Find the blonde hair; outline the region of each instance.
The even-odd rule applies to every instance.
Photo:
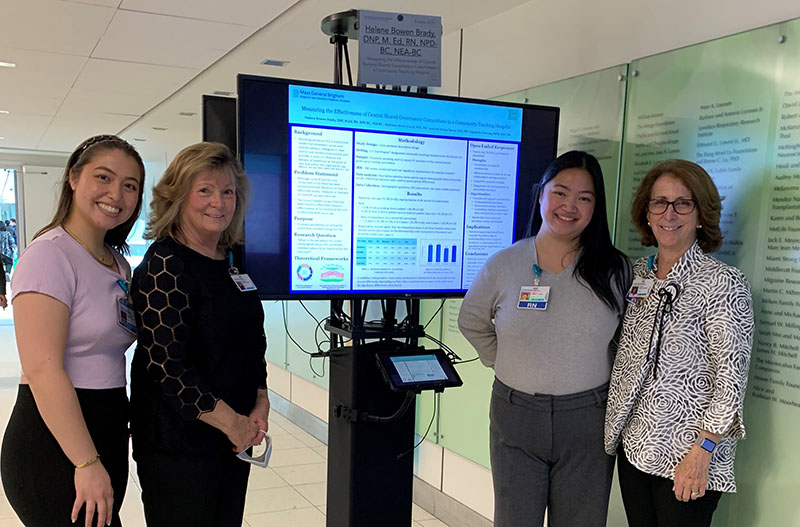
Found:
[[[227,250],[236,245],[243,243],[244,237],[244,214],[250,198],[250,185],[241,165],[230,149],[222,143],[203,142],[185,148],[174,158],[153,190],[150,217],[144,235],[146,239],[157,240],[170,236],[175,238],[181,235],[180,214],[182,206],[188,195],[194,178],[198,173],[206,169],[230,174],[235,187],[236,199],[236,207],[230,224],[221,235],[218,246],[222,250]]]

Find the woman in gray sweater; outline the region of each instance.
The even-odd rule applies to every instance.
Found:
[[[614,459],[603,451],[603,426],[612,358],[609,348],[624,311],[624,294],[630,282],[630,266],[624,254],[613,247],[608,230],[602,172],[596,158],[584,152],[570,151],[553,161],[533,190],[536,199],[530,222],[530,236],[493,255],[474,280],[463,302],[459,316],[459,329],[475,348],[483,364],[496,370],[490,408],[490,450],[495,496],[495,526],[542,525],[547,508],[550,527],[605,526]]]

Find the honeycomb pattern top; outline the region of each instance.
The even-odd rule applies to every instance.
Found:
[[[263,326],[263,310],[255,292],[242,293],[229,276],[227,262],[208,258],[169,238],[153,243],[133,276],[131,291],[138,329],[138,341],[131,369],[131,424],[134,446],[175,451],[213,451],[219,448],[230,450],[230,444],[222,432],[198,420],[202,414],[213,410],[218,400],[223,400],[240,414],[248,415],[255,404],[258,388],[266,388],[265,338]]]

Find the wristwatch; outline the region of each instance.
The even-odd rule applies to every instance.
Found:
[[[717,443],[708,438],[705,438],[700,435],[694,444],[698,445],[703,449],[712,454],[717,445]]]

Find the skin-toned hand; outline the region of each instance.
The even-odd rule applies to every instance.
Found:
[[[687,455],[684,458],[675,468],[675,475],[673,488],[676,499],[686,502],[692,499],[698,499],[705,495],[708,476],[708,469],[712,454],[703,449],[698,445],[694,445]]]
[[[75,469],[75,477],[76,497],[71,514],[71,519],[74,524],[81,509],[85,504],[85,527],[95,526],[94,517],[97,513],[97,526],[111,524],[113,512],[113,492],[109,476],[101,462],[98,461],[88,466]]]
[[[266,396],[266,390],[259,390],[259,395],[263,394],[263,396],[258,397],[254,408],[250,414],[250,418],[257,426],[259,431],[252,444],[254,446],[262,443],[268,431],[269,424],[268,419],[270,408],[269,400]]]
[[[233,450],[237,453],[241,452],[252,446],[253,442],[259,434],[259,429],[257,424],[249,418],[237,413],[233,426],[226,432],[228,438],[234,446]]]
[[[4,311],[7,308],[8,304],[6,295],[0,295],[0,308],[1,306]]]

